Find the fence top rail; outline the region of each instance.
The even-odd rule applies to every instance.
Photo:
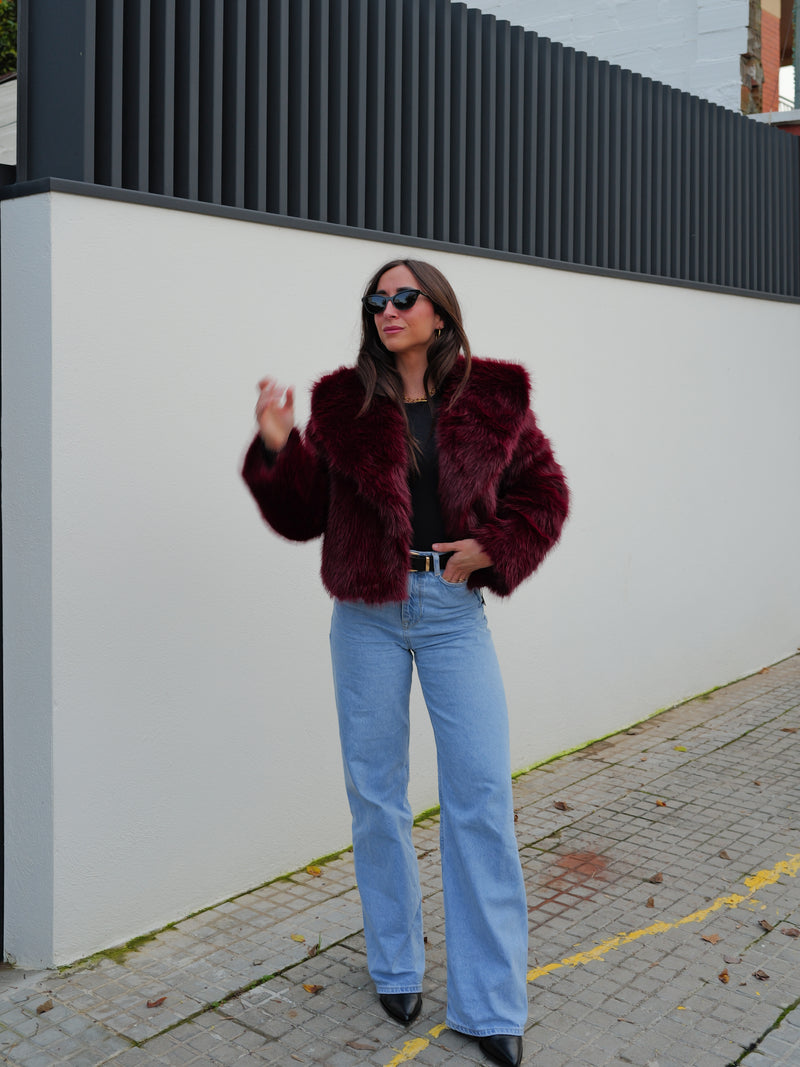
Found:
[[[56,193],[144,206],[290,229],[294,229],[435,251],[449,252],[481,258],[519,263],[549,269],[637,282],[693,289],[724,295],[753,298],[800,305],[800,296],[762,292],[744,288],[678,279],[652,274],[581,264],[511,252],[381,231],[270,213],[157,194],[51,177],[37,179],[0,188],[0,203],[48,193]]]

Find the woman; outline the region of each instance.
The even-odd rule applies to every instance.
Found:
[[[293,394],[268,377],[260,382],[256,413],[259,431],[245,458],[243,475],[266,521],[283,536],[300,541],[323,535],[322,580],[334,600],[330,642],[347,792],[352,815],[355,867],[362,903],[370,973],[386,1013],[407,1025],[420,1013],[424,958],[421,897],[408,800],[409,693],[414,660],[433,727],[437,748],[447,957],[448,1027],[479,1039],[483,1051],[499,1064],[520,1064],[527,1007],[527,906],[513,823],[507,713],[503,687],[483,608],[482,586],[505,597],[534,570],[558,538],[569,505],[565,479],[528,406],[529,382],[522,366],[472,358],[457,299],[445,277],[429,263],[396,259],[377,270],[363,296],[361,345],[355,368],[339,368],[313,388],[310,420],[303,436],[294,425]]]

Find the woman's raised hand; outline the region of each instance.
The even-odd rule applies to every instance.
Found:
[[[256,404],[255,413],[259,428],[259,433],[266,447],[273,451],[280,451],[286,443],[294,424],[294,392],[292,387],[285,388],[269,377],[265,377],[258,383],[259,397]]]

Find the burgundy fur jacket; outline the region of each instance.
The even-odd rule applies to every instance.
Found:
[[[294,428],[286,445],[273,459],[256,436],[246,455],[242,474],[267,522],[284,537],[301,542],[323,535],[321,579],[329,593],[340,599],[376,603],[406,599],[408,564],[412,532],[405,432],[402,415],[388,398],[376,397],[365,414],[357,418],[365,393],[354,368],[343,367],[321,379],[313,388],[310,420],[303,436]],[[441,508],[449,540],[475,538],[493,561],[493,566],[472,572],[469,587],[485,586],[501,596],[510,594],[538,565],[557,540],[568,509],[568,492],[564,476],[529,407],[529,379],[521,365],[474,358],[466,387],[453,406],[448,403],[463,370],[462,360],[443,386],[437,422]]]

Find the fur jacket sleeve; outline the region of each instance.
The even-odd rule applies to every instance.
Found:
[[[310,420],[304,436],[294,429],[283,451],[271,458],[256,437],[247,454],[242,473],[265,519],[280,534],[294,540],[307,540],[323,534],[322,579],[332,596],[375,603],[405,599],[412,529],[407,449],[402,415],[388,399],[377,397],[365,414],[358,416],[364,392],[354,368],[341,368],[314,385]],[[529,406],[529,380],[524,368],[515,364],[474,358],[468,384],[456,402],[449,404],[464,365],[460,365],[444,385],[437,423],[440,503],[449,541],[474,537],[493,560],[493,566],[472,573],[468,585],[487,587],[502,597],[509,594],[534,571],[559,536],[569,506],[565,477]]]

